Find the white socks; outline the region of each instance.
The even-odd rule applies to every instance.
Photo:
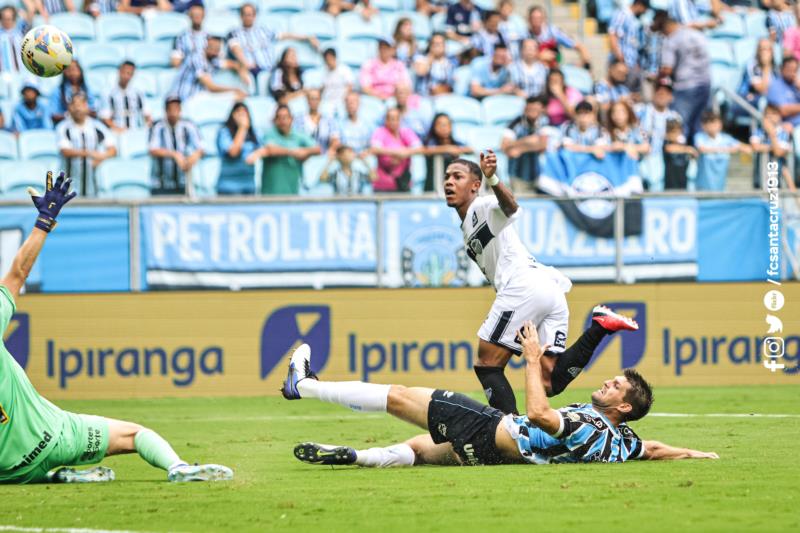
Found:
[[[415,461],[415,454],[412,448],[407,444],[398,444],[383,448],[372,448],[365,450],[360,450],[356,451],[357,458],[356,464],[363,467],[375,467],[382,468],[408,466],[413,466]]]
[[[390,385],[374,384],[354,381],[350,382],[325,382],[307,378],[302,380],[297,384],[297,388],[302,398],[314,398],[325,402],[338,404],[359,411],[375,411],[386,412],[387,402]]]

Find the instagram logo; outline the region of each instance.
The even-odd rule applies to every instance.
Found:
[[[785,365],[776,361],[776,359],[783,357],[785,348],[784,343],[784,339],[780,337],[768,337],[764,339],[762,347],[762,352],[764,359],[764,367],[774,372],[779,369],[784,369]]]

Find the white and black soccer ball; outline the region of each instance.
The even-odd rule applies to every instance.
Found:
[[[72,62],[73,54],[73,46],[71,40],[67,34],[56,27],[51,25],[42,25],[31,29],[23,39],[21,49],[21,58],[26,68],[32,73],[41,77],[51,77],[59,75]]]

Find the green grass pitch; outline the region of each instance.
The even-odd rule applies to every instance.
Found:
[[[714,416],[678,417],[649,417],[632,425],[642,437],[719,452],[720,461],[638,462],[619,464],[475,467],[429,467],[386,470],[308,466],[293,459],[292,446],[299,441],[312,440],[365,447],[397,443],[419,431],[384,414],[361,414],[313,401],[287,402],[278,398],[261,398],[60,402],[65,409],[136,421],[163,433],[186,460],[224,463],[235,469],[236,480],[224,484],[167,484],[164,473],[148,466],[136,456],[115,457],[104,462],[116,470],[117,482],[96,485],[0,486],[0,532],[20,528],[83,528],[143,531],[285,531],[301,532],[370,531],[576,531],[582,529],[666,531],[800,531],[797,447],[800,437],[800,408],[797,386],[657,389],[654,412],[706,415],[752,413],[793,415],[785,418]],[[559,405],[588,398],[587,390],[569,390],[556,400]]]

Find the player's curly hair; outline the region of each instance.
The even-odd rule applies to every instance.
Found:
[[[624,401],[630,404],[632,408],[625,421],[633,421],[641,419],[648,414],[654,400],[653,396],[652,387],[644,378],[641,374],[632,368],[624,369],[624,375],[631,386],[630,390],[624,395]]]
[[[450,162],[450,164],[461,164],[466,166],[469,171],[477,180],[481,180],[483,176],[480,166],[476,163],[472,161],[462,158],[458,158]]]

